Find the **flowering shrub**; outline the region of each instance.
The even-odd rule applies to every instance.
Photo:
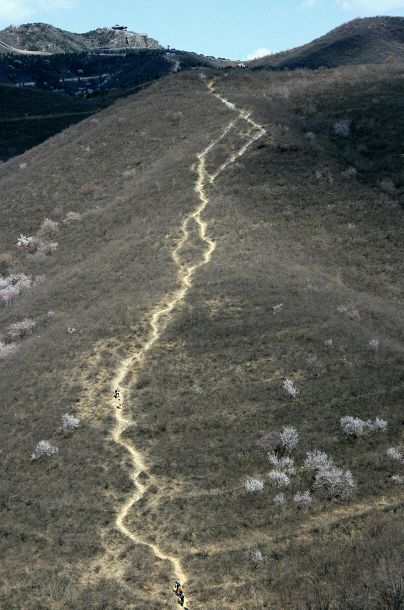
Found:
[[[58,246],[58,242],[44,242],[40,241],[37,247],[37,251],[47,256],[49,256],[56,251]]]
[[[357,486],[350,470],[344,470],[330,464],[328,467],[318,469],[315,475],[314,486],[315,489],[324,489],[330,497],[347,497]]]
[[[10,304],[10,302],[24,290],[29,287],[32,283],[32,279],[28,276],[22,273],[17,274],[13,274],[3,278],[0,277],[0,302],[6,306]]]
[[[287,475],[283,472],[279,470],[273,469],[275,470],[270,471],[268,475],[268,476],[275,485],[279,487],[287,487],[290,483],[290,479],[288,475]]]
[[[67,413],[62,416],[62,425],[60,429],[65,432],[68,432],[73,430],[80,426],[80,420],[72,415]]]
[[[393,475],[392,477],[391,475],[391,480],[393,483],[400,484],[403,482],[403,477],[402,477],[399,475]]]
[[[28,247],[32,245],[33,241],[33,237],[29,237],[22,234],[20,234],[20,236],[17,241],[17,247]]]
[[[339,119],[341,120],[337,120],[334,124],[334,133],[339,136],[346,137],[350,134],[351,130],[351,120],[347,119]]]
[[[77,329],[73,327],[67,327],[67,333],[69,334],[73,334],[77,332]]]
[[[294,459],[290,457],[279,457],[274,453],[268,453],[269,462],[279,470],[288,472],[290,474],[295,474]]]
[[[373,352],[378,351],[378,350],[380,346],[380,340],[378,339],[370,339],[368,343],[368,350]]]
[[[286,503],[286,499],[284,493],[280,493],[276,495],[273,500],[275,504],[276,504],[279,506],[284,506]]]
[[[65,219],[63,220],[63,224],[68,225],[76,222],[80,222],[82,219],[81,213],[72,211],[67,213]]]
[[[300,391],[295,385],[294,381],[290,378],[286,378],[283,383],[283,388],[293,397],[297,396],[300,392]]]
[[[291,426],[285,426],[281,429],[280,436],[280,441],[284,449],[289,450],[294,449],[297,445],[299,441],[299,436],[297,431],[295,427]]]
[[[53,445],[50,441],[46,440],[40,440],[36,446],[35,450],[31,456],[31,460],[36,460],[45,455],[49,457],[57,453],[58,453],[58,448]]]
[[[18,347],[16,343],[12,343],[6,344],[4,342],[0,341],[0,359],[4,359],[6,358],[14,352],[15,352]]]
[[[55,234],[58,233],[59,229],[59,223],[48,218],[45,218],[38,232],[39,237],[40,236],[50,236]]]
[[[15,338],[22,338],[27,336],[31,334],[33,330],[36,325],[36,322],[30,319],[26,318],[19,322],[13,323],[9,325],[9,331],[8,333],[10,337]]]
[[[306,453],[306,458],[304,462],[305,468],[310,471],[315,471],[321,469],[329,468],[333,463],[331,458],[324,452],[315,449]]]
[[[310,491],[306,491],[304,492],[298,492],[294,495],[293,500],[295,503],[299,508],[303,508],[308,506],[312,503],[312,499]]]
[[[333,339],[330,338],[324,342],[324,346],[329,349],[334,349],[334,343]]]
[[[263,481],[256,479],[250,479],[245,482],[245,487],[246,491],[250,493],[254,493],[262,491],[264,487],[264,485]]]
[[[54,310],[49,310],[47,313],[47,317],[51,319],[55,317],[56,313]]]
[[[403,455],[398,449],[394,447],[391,447],[387,449],[386,454],[389,458],[395,461],[402,462],[404,461],[403,456]]]
[[[256,547],[251,553],[251,560],[256,564],[262,563],[264,561],[264,557],[262,552]]]
[[[282,309],[285,306],[281,303],[278,304],[272,307],[273,311],[274,314],[279,313]]]
[[[344,304],[337,307],[338,312],[343,313],[350,319],[360,319],[360,314],[358,308],[355,304]]]
[[[361,437],[366,435],[372,432],[381,431],[385,431],[388,425],[387,421],[379,417],[374,420],[369,420],[365,421],[359,418],[354,417],[350,416],[345,416],[341,418],[340,422],[342,430],[349,436],[356,437]]]

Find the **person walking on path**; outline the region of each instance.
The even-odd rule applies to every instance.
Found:
[[[179,595],[180,602],[181,606],[185,606],[184,605],[185,596],[183,591],[181,591]]]

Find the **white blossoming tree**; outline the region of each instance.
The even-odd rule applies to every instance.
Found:
[[[36,460],[44,456],[50,457],[58,452],[58,448],[52,444],[49,440],[42,440],[37,443],[35,450],[31,455],[31,460]]]

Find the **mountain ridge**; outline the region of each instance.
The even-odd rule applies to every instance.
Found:
[[[18,26],[11,25],[0,31],[0,42],[18,51],[48,54],[67,53],[77,53],[90,51],[96,48],[148,48],[161,49],[161,45],[154,39],[144,34],[128,31],[123,31],[105,27],[82,33],[70,32],[45,23],[29,23]]]
[[[382,63],[394,59],[404,61],[404,17],[383,17],[370,17],[354,19],[333,29],[326,34],[303,45],[257,59],[248,63],[250,67],[286,68],[290,69],[299,68],[337,67],[339,65],[345,65],[367,63]]]

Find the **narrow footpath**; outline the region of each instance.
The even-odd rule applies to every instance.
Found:
[[[111,399],[115,422],[112,434],[113,440],[127,451],[131,459],[131,478],[133,482],[133,490],[128,496],[125,502],[117,510],[115,525],[125,539],[129,539],[136,544],[149,547],[157,558],[171,563],[173,584],[176,579],[186,586],[188,578],[179,558],[145,539],[126,525],[127,516],[144,494],[150,484],[143,484],[139,479],[139,474],[148,472],[148,467],[141,454],[124,435],[125,431],[135,423],[126,413],[126,395],[125,380],[129,372],[135,376],[142,372],[148,353],[159,340],[171,320],[175,310],[185,299],[192,286],[196,271],[209,263],[216,245],[208,233],[208,225],[202,216],[209,203],[208,188],[228,166],[245,154],[252,144],[266,133],[265,129],[251,118],[251,113],[237,107],[216,91],[215,82],[211,80],[207,82],[208,90],[230,110],[235,113],[235,117],[224,128],[217,138],[213,139],[204,150],[197,155],[197,163],[192,165],[197,174],[195,190],[198,195],[198,205],[183,220],[179,229],[180,237],[172,253],[172,258],[177,268],[177,276],[178,288],[152,309],[148,317],[150,326],[150,330],[141,348],[129,354],[118,366],[111,387],[111,397],[116,387],[120,388],[120,399]],[[220,142],[234,129],[240,120],[248,122],[249,128],[248,138],[241,148],[230,155],[217,169],[213,174],[209,174],[206,168],[207,157]],[[198,261],[185,266],[181,260],[181,252],[191,239],[190,227],[192,223],[196,223],[200,240],[206,245]],[[186,606],[189,607],[189,596],[186,588]]]

